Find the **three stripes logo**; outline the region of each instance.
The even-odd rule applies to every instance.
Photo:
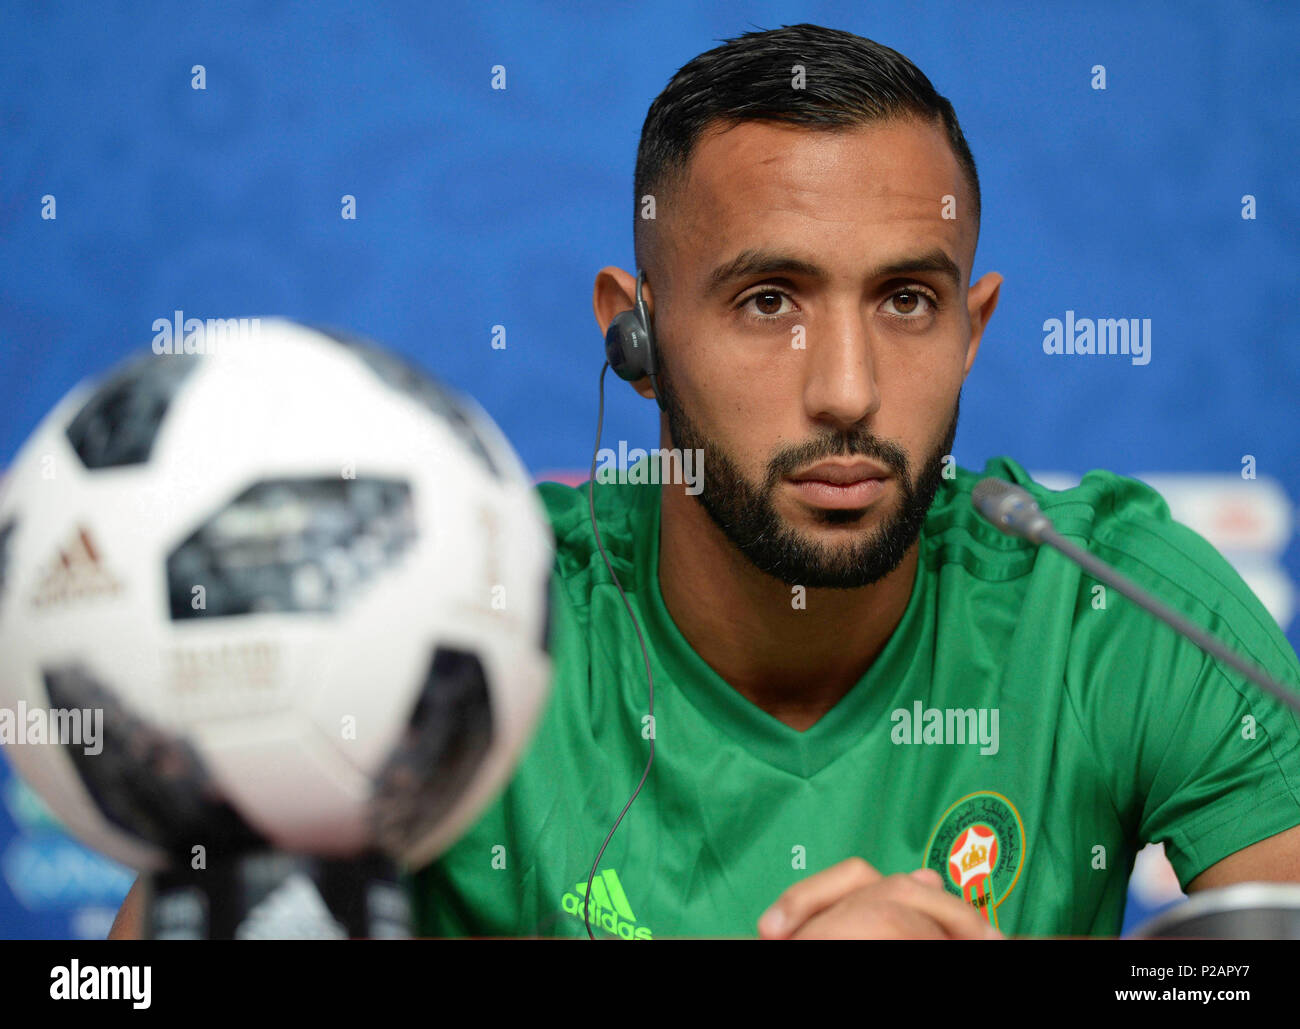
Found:
[[[592,882],[587,914],[593,927],[598,927],[625,940],[639,939],[648,940],[653,938],[650,928],[636,925],[636,918],[616,872],[612,869],[606,869],[595,876]],[[587,880],[583,879],[562,896],[562,905],[565,912],[580,922],[584,919],[584,898],[587,893]]]
[[[113,596],[122,591],[122,583],[104,567],[99,552],[88,529],[79,525],[74,533],[59,551],[48,563],[41,575],[31,599],[32,605],[37,608],[87,599]]]

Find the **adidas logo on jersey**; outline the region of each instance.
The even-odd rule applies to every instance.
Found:
[[[42,574],[31,599],[32,605],[38,608],[85,599],[111,596],[120,592],[123,586],[103,565],[98,551],[88,530],[79,526],[75,533],[48,564]]]
[[[590,897],[587,903],[587,913],[593,928],[598,927],[625,940],[639,939],[648,940],[653,938],[650,928],[636,926],[636,918],[616,872],[612,869],[605,869],[592,880]],[[562,896],[562,905],[565,912],[583,923],[584,917],[584,898],[588,892],[585,878]]]

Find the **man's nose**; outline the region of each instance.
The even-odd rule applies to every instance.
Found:
[[[877,351],[861,305],[854,305],[808,333],[804,401],[808,417],[842,430],[858,425],[877,411],[880,405],[880,393],[877,378]]]

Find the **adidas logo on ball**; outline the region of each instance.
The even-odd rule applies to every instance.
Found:
[[[69,540],[49,562],[40,579],[32,596],[32,605],[37,608],[91,598],[113,596],[121,591],[122,585],[103,565],[93,538],[87,528],[79,526]]]

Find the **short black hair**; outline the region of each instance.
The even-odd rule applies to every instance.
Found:
[[[888,47],[852,33],[805,23],[771,30],[748,32],[694,58],[679,70],[649,108],[640,136],[634,179],[634,243],[638,265],[645,256],[641,207],[645,195],[668,192],[683,177],[702,132],[715,121],[730,126],[746,121],[786,122],[829,131],[908,116],[928,121],[941,120],[951,146],[973,195],[977,234],[980,215],[980,191],[975,163],[950,102],[936,91],[930,81],[908,58]],[[792,88],[793,65],[806,67],[804,88]]]

